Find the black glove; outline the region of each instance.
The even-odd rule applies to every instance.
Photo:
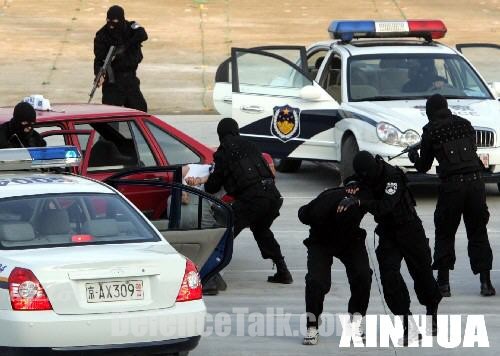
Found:
[[[345,189],[347,192],[348,193],[354,195],[359,191],[359,182],[358,182],[354,180],[349,180],[345,185]]]
[[[418,151],[415,149],[413,149],[408,152],[408,157],[410,161],[410,162],[414,163],[420,158],[419,155]]]
[[[360,206],[360,200],[354,197],[344,197],[340,203],[339,204],[337,209],[337,213],[341,213],[346,211],[350,208],[354,206]]]

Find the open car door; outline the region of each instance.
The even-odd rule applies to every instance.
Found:
[[[500,100],[500,44],[480,43],[465,43],[456,45],[457,50],[460,52],[471,62],[488,84],[494,95]]]
[[[170,182],[155,180],[137,180],[132,177],[137,176],[137,171],[119,173],[105,180],[106,183],[114,187],[121,192],[135,204],[133,197],[127,195],[127,191],[137,191],[137,189],[155,189],[165,202],[166,209],[160,218],[150,218],[152,222],[165,238],[176,250],[196,263],[199,268],[202,282],[206,282],[209,278],[224,268],[231,261],[233,246],[233,218],[230,206],[211,195],[195,188],[177,183],[181,181],[181,166],[161,167],[177,178]],[[143,168],[144,173],[160,168]]]
[[[339,105],[321,86],[309,77],[305,47],[301,46],[267,46],[248,49],[232,48],[230,64],[231,75],[227,78],[231,81],[231,107],[232,117],[239,122],[240,133],[258,144],[261,149],[276,158],[299,162],[303,159],[318,160],[332,160],[335,156],[335,147],[333,130]],[[219,74],[224,72],[223,68],[218,69]]]

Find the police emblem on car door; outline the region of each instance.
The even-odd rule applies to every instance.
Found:
[[[283,142],[285,142],[300,135],[300,109],[292,107],[288,105],[282,106],[275,106],[273,109],[273,113],[270,130],[272,134]]]

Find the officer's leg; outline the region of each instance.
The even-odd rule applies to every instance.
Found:
[[[125,94],[118,84],[116,83],[113,84],[105,83],[102,88],[102,104],[112,105],[117,106],[123,106],[125,102]]]
[[[237,200],[231,205],[233,211],[234,221],[234,238],[236,238],[242,230],[250,226],[251,222],[255,219],[255,211],[249,207],[247,203]]]
[[[433,275],[431,253],[428,240],[426,237],[422,224],[420,222],[406,226],[398,235],[398,245],[402,253],[410,274],[414,282],[414,288],[418,299],[421,304],[430,308],[435,306],[437,312],[437,306],[442,297],[435,279]]]
[[[460,223],[463,206],[464,197],[459,183],[442,183],[439,187],[438,201],[434,215],[435,229],[435,240],[433,269],[438,270],[438,283],[444,296],[450,296],[449,277],[449,270],[453,270],[456,259],[454,246],[455,242],[455,235]]]
[[[401,262],[403,257],[399,249],[395,244],[391,237],[384,236],[380,236],[379,240],[379,244],[376,250],[377,259],[379,264],[380,276],[385,300],[389,308],[394,315],[410,315],[410,298],[408,290],[400,272]]]
[[[318,327],[319,318],[323,310],[324,298],[331,288],[331,276],[332,256],[328,249],[321,245],[313,244],[308,247],[307,268],[307,273],[305,277],[306,286],[305,289],[305,296],[307,319],[307,327]]]
[[[372,277],[372,271],[369,264],[369,260],[365,245],[363,240],[359,240],[349,246],[349,247],[339,258],[345,266],[350,287],[351,295],[348,305],[348,313],[353,314],[358,313],[365,317],[369,302]]]
[[[140,110],[147,113],[147,104],[145,99],[140,89],[140,82],[139,78],[135,77],[130,80],[130,85],[127,90],[127,94],[124,105],[126,107],[135,109]]]
[[[492,286],[489,273],[492,267],[492,263],[493,257],[491,247],[488,238],[487,230],[486,226],[489,219],[489,214],[486,202],[485,185],[480,179],[469,183],[467,187],[467,191],[464,210],[464,221],[467,233],[468,243],[468,253],[472,270],[474,274],[480,273],[481,287],[481,295],[486,296],[495,295],[495,290]]]

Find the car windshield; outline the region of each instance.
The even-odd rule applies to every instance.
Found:
[[[111,194],[76,194],[59,194],[39,195],[26,197],[6,198],[0,200],[0,249],[36,248],[86,244],[121,243],[151,241],[161,240],[156,233],[138,213],[123,199],[119,196]]]
[[[406,100],[427,98],[434,93],[439,93],[448,98],[477,99],[490,99],[491,95],[485,85],[472,68],[460,55],[427,54],[409,54],[388,54],[353,56],[348,60],[349,101]]]

